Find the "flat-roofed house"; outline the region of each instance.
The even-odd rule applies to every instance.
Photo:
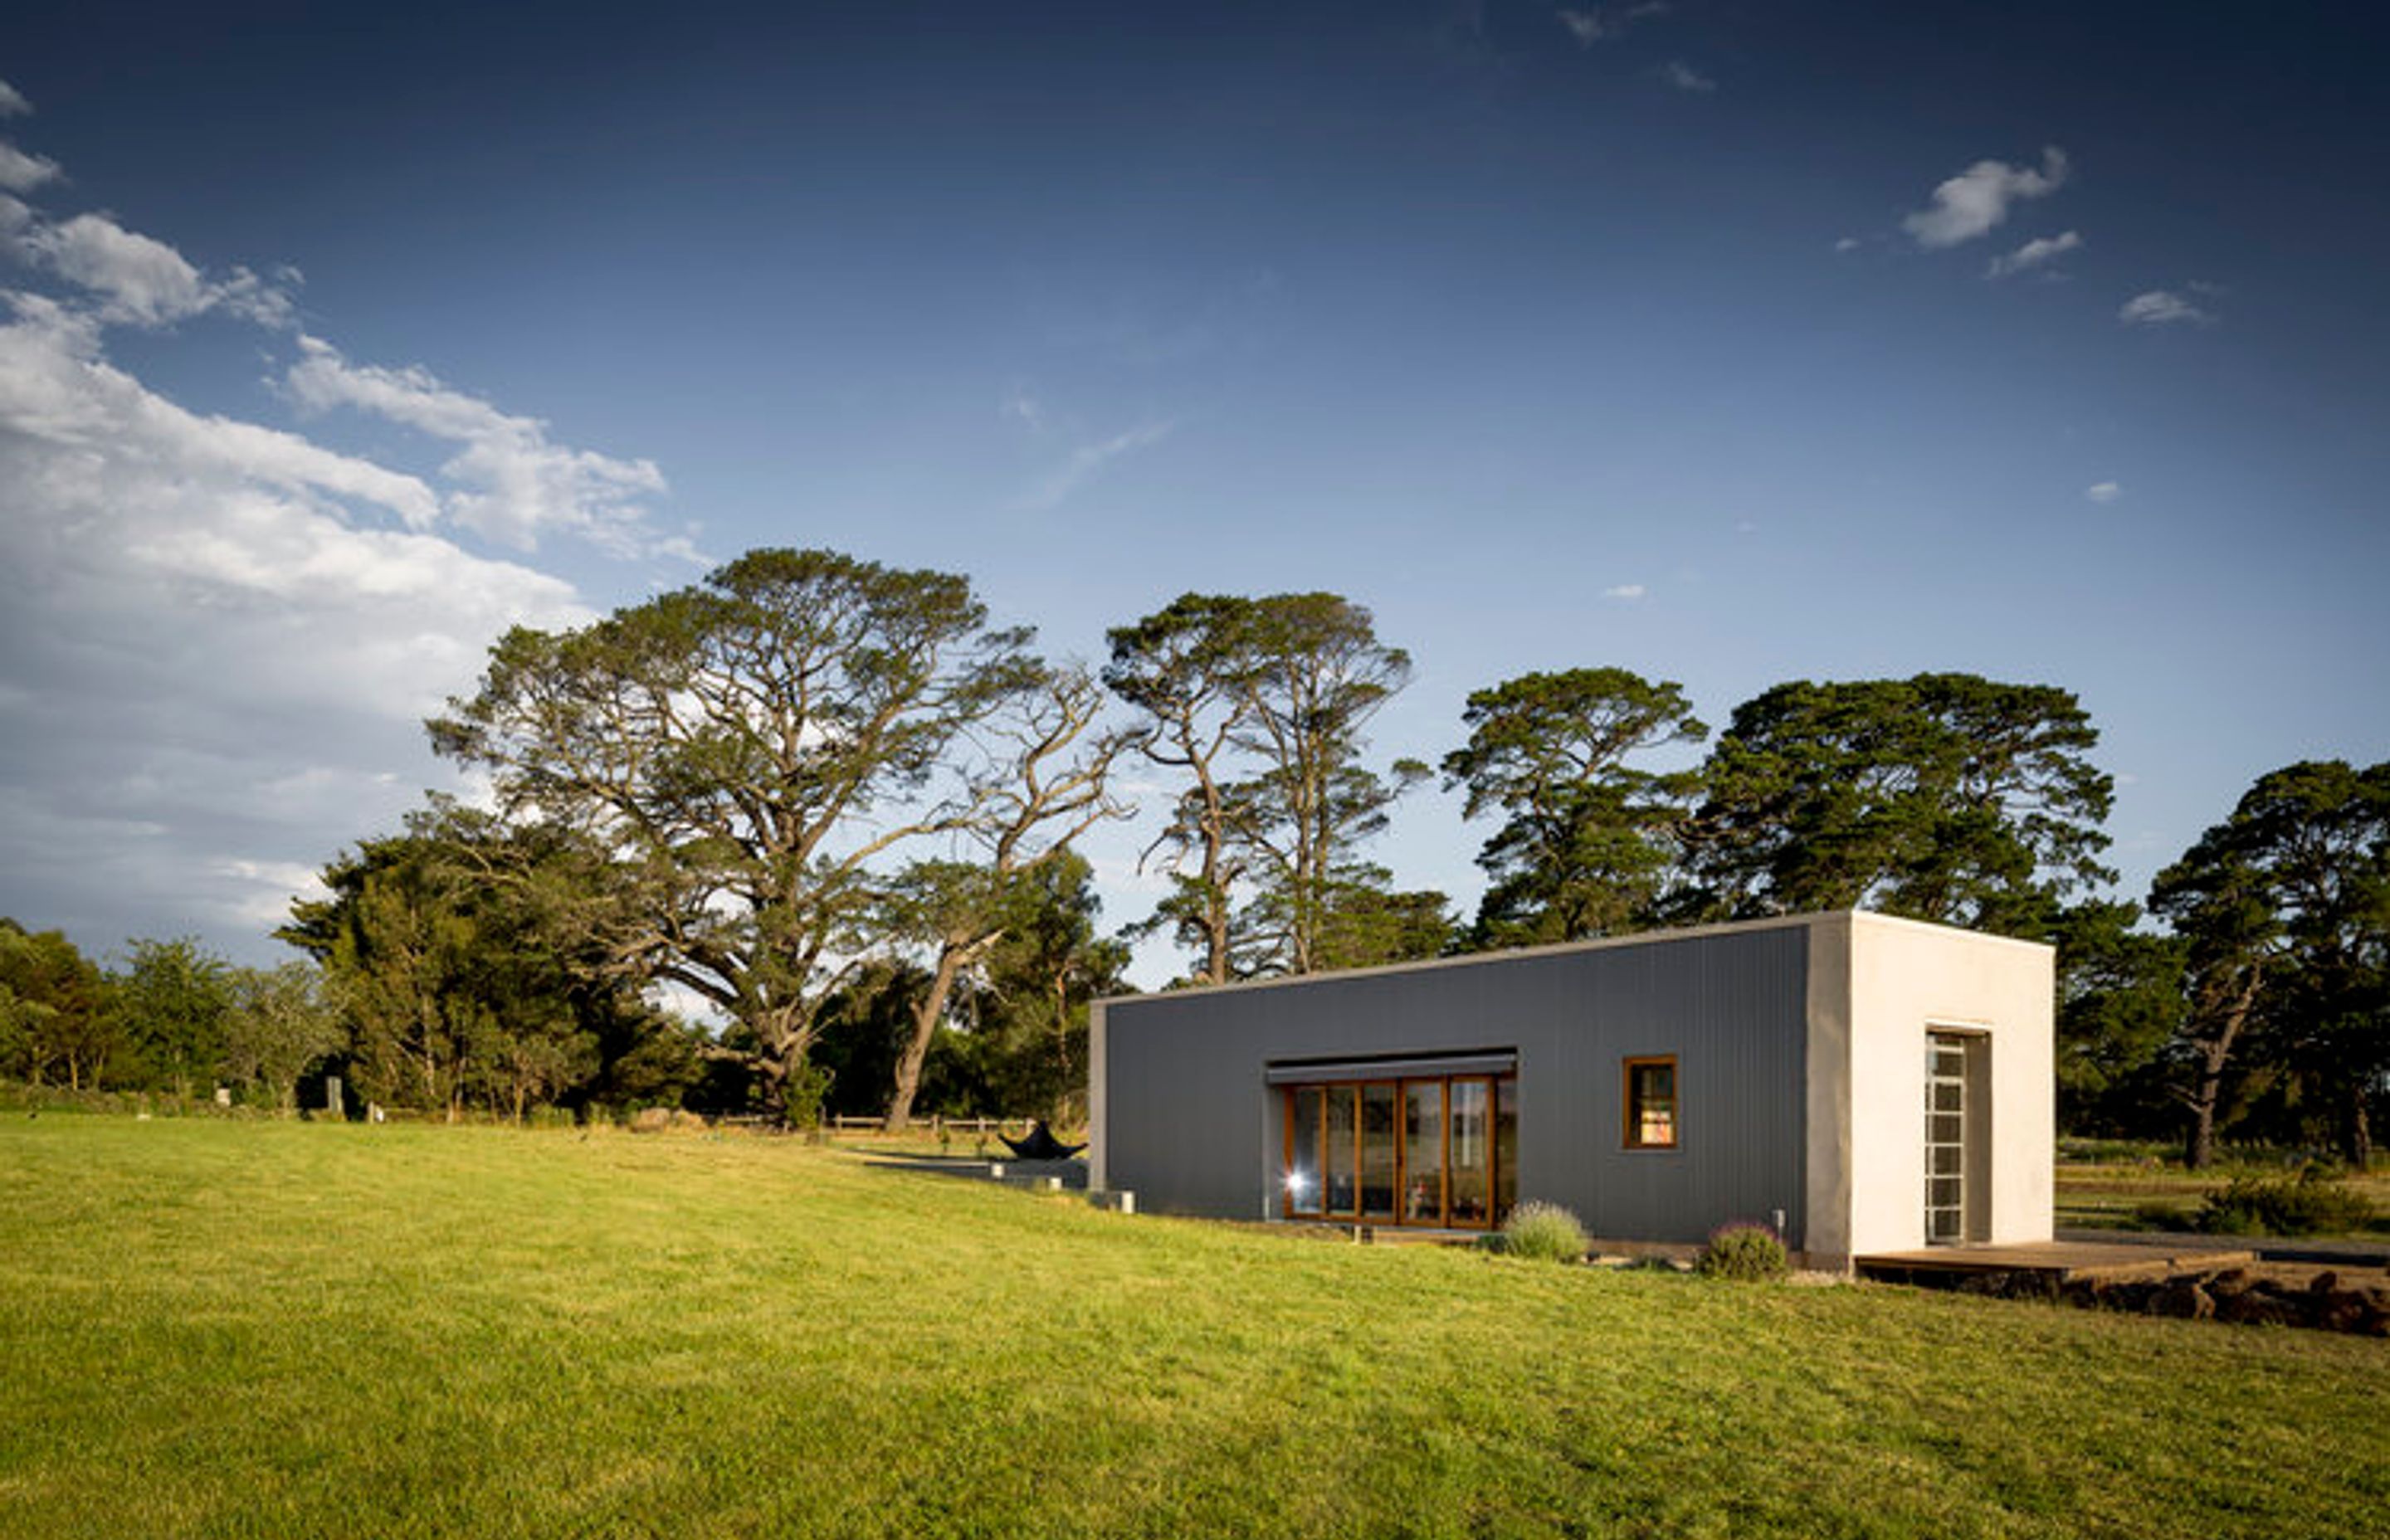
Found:
[[[1734,1220],[1773,1225],[1811,1266],[1842,1267],[1856,1256],[1943,1244],[2046,1241],[2051,1234],[2053,1134],[2053,956],[2048,946],[1858,911],[1807,915],[1098,1002],[1091,1018],[1090,1186],[1131,1193],[1143,1212],[1453,1230],[1493,1226],[1515,1202],[1536,1198],[1568,1206],[1602,1239],[1690,1244]]]

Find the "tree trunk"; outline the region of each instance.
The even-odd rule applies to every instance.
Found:
[[[2186,1165],[2192,1170],[2206,1170],[2213,1161],[2216,1110],[2219,1102],[2233,1045],[2242,1028],[2255,1003],[2260,974],[2252,969],[2236,995],[2224,1007],[2216,1034],[2198,1044],[2198,1076],[2188,1100],[2193,1122],[2186,1144]]]
[[[1215,985],[1226,983],[1229,977],[1231,916],[1227,892],[1220,880],[1221,852],[1226,837],[1216,792],[1211,789],[1207,775],[1205,785],[1208,802],[1203,827],[1205,844],[1201,878],[1206,905],[1203,919],[1206,944],[1205,982]]]
[[[2194,1100],[2191,1109],[2192,1121],[2185,1149],[2185,1161],[2187,1168],[2192,1171],[2204,1171],[2211,1165],[2214,1158],[2214,1100]]]
[[[957,979],[973,948],[949,943],[942,947],[931,988],[916,1007],[913,1032],[896,1068],[893,1089],[883,1123],[888,1132],[902,1131],[909,1126],[912,1109],[927,1054]]]
[[[2360,1176],[2370,1170],[2372,1153],[2367,1086],[2361,1084],[2351,1090],[2343,1127],[2343,1153],[2353,1171]]]

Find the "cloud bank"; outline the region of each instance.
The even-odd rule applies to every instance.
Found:
[[[450,779],[430,756],[419,722],[475,682],[489,644],[509,625],[576,625],[593,613],[567,581],[474,548],[468,536],[530,549],[541,536],[565,533],[613,554],[657,549],[641,501],[665,490],[654,464],[562,445],[538,419],[505,412],[420,370],[352,364],[328,342],[291,331],[287,282],[199,269],[173,246],[97,212],[58,218],[9,198],[0,212],[0,250],[17,270],[0,298],[0,911],[106,951],[128,936],[191,933],[245,956],[271,955],[263,939],[316,868],[346,843],[391,828],[425,787]],[[252,325],[228,351],[297,350],[279,383],[289,404],[365,411],[456,447],[434,476],[337,450],[291,427],[192,410],[151,388],[110,354],[110,332],[134,327],[176,347],[191,341],[160,328],[207,313]],[[22,113],[21,96],[0,84],[0,113]]]

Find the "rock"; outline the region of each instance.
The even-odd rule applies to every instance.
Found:
[[[2167,1285],[2154,1294],[2150,1307],[2152,1313],[2170,1317],[2201,1320],[2212,1318],[2217,1312],[2217,1301],[2196,1282],[2181,1280]]]
[[[2281,1299],[2261,1288],[2251,1288],[2217,1300],[2216,1318],[2235,1324],[2285,1326],[2296,1323],[2296,1312]]]
[[[660,1108],[647,1108],[635,1114],[629,1124],[631,1132],[644,1134],[663,1132],[672,1125],[673,1114],[670,1110]]]
[[[2334,1289],[2316,1294],[2317,1303],[2314,1313],[2314,1324],[2323,1329],[2340,1332],[2355,1332],[2367,1317],[2371,1302],[2364,1291],[2354,1290]]]
[[[2259,1280],[2250,1269],[2236,1266],[2220,1271],[2204,1285],[2220,1302],[2228,1296],[2244,1293],[2256,1285]]]
[[[2328,1294],[2340,1290],[2341,1280],[2337,1272],[2331,1269],[2324,1269],[2314,1276],[2307,1284],[2308,1291],[2319,1295]]]

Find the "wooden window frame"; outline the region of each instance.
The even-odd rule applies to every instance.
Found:
[[[1498,1226],[1499,1157],[1496,1131],[1501,1085],[1517,1083],[1515,1074],[1465,1074],[1291,1083],[1281,1089],[1282,1172],[1296,1169],[1296,1108],[1302,1096],[1323,1093],[1317,1132],[1318,1147],[1311,1152],[1317,1168],[1309,1207],[1299,1208],[1284,1187],[1279,1188],[1279,1213],[1285,1219],[1485,1231]],[[1486,1219],[1472,1221],[1452,1218],[1453,1086],[1465,1083],[1480,1085],[1484,1092]],[[1408,1087],[1428,1084],[1438,1086],[1440,1160],[1437,1220],[1414,1221],[1406,1216],[1408,1156],[1404,1130]],[[1394,1200],[1391,1219],[1368,1218],[1361,1213],[1360,1159],[1363,1147],[1362,1088],[1370,1085],[1393,1085],[1394,1092]],[[1327,1209],[1328,1098],[1341,1094],[1353,1097],[1354,1206],[1348,1210]]]
[[[1628,1057],[1622,1061],[1622,1147],[1628,1150],[1651,1151],[1676,1151],[1683,1147],[1683,1087],[1677,1055],[1668,1054]],[[1640,1105],[1637,1095],[1637,1071],[1665,1066],[1670,1075],[1669,1121],[1670,1136],[1666,1142],[1641,1138]]]

